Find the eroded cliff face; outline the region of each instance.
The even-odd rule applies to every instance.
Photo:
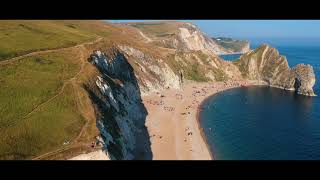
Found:
[[[239,60],[234,62],[241,72],[243,77],[250,80],[256,80],[258,84],[263,84],[284,89],[289,90],[295,90],[299,94],[310,96],[314,96],[313,87],[315,83],[315,75],[312,66],[308,65],[300,64],[291,69],[288,64],[287,59],[283,56],[281,56],[277,50],[265,44],[253,51],[251,51],[241,56]]]
[[[173,48],[182,51],[200,51],[198,50],[205,51],[209,51],[214,53],[218,55],[221,54],[229,53],[233,52],[229,50],[224,48],[225,47],[220,46],[205,34],[199,30],[196,26],[188,23],[186,23],[184,27],[180,27],[178,32],[175,36],[168,39],[163,40],[163,43],[165,47]]]
[[[163,44],[159,44],[159,40],[153,37],[144,37],[144,42],[138,45],[134,43],[121,43],[116,41],[113,46],[105,48],[96,48],[96,51],[91,54],[90,61],[101,72],[98,76],[93,78],[86,86],[96,110],[97,120],[97,125],[105,142],[105,146],[111,159],[152,159],[152,155],[148,132],[144,124],[147,114],[146,110],[141,100],[141,96],[157,91],[169,88],[180,89],[182,86],[182,80],[187,79],[197,81],[206,81],[247,80],[255,81],[259,84],[267,85],[290,90],[295,90],[297,93],[310,96],[314,95],[313,86],[315,83],[315,77],[312,66],[300,64],[293,68],[290,68],[285,57],[280,55],[277,50],[267,45],[262,46],[246,53],[238,60],[234,62],[225,62],[216,55],[228,50],[219,48],[211,39],[206,36],[194,26],[187,24],[188,25],[178,26],[178,34],[174,34],[164,38],[160,39]],[[145,48],[143,43],[148,44]],[[141,36],[140,32],[136,36]]]
[[[95,106],[97,118],[97,124],[105,143],[105,147],[111,159],[152,159],[152,154],[150,148],[149,136],[145,124],[147,113],[141,99],[141,96],[155,91],[160,91],[166,88],[173,88],[177,89],[181,88],[181,83],[178,74],[174,72],[164,60],[160,58],[155,58],[150,55],[132,47],[124,45],[115,45],[101,51],[97,50],[90,56],[90,62],[98,68],[100,75],[94,78],[92,82],[87,85],[87,89]]]
[[[120,50],[127,58],[134,69],[134,74],[138,82],[139,88],[143,96],[144,95],[156,91],[160,91],[166,88],[180,89],[181,85],[178,74],[173,71],[169,66],[165,60],[161,58],[157,58],[153,57],[147,53],[141,51],[132,47],[124,45],[119,45],[118,47]]]
[[[105,147],[111,159],[152,159],[152,154],[150,148],[149,136],[145,125],[145,120],[147,113],[141,99],[141,95],[137,79],[133,71],[134,71],[132,67],[123,53],[117,49],[112,48],[105,52],[97,51],[91,55],[90,61],[99,69],[100,75],[95,78],[95,82],[90,83],[87,88],[95,107],[97,118],[97,124],[105,143]]]

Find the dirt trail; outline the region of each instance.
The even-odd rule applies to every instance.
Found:
[[[12,63],[20,59],[31,56],[43,54],[53,52],[59,51],[66,50],[79,47],[85,47],[83,46],[88,45],[96,43],[102,40],[103,39],[102,37],[98,37],[96,40],[79,44],[75,46],[60,48],[46,50],[38,51],[33,52],[19,56],[14,57],[6,60],[0,61],[0,65],[3,65]]]
[[[80,54],[81,65],[80,69],[76,75],[69,79],[64,82],[62,87],[58,93],[46,101],[37,105],[33,110],[23,117],[23,119],[27,118],[36,111],[46,104],[50,102],[58,96],[62,94],[67,84],[73,82],[71,81],[75,81],[77,77],[78,76],[82,73],[84,68],[85,62],[85,58],[83,53],[81,50],[79,51],[81,55]]]
[[[64,88],[65,88],[67,83],[72,83],[72,85],[75,85],[76,83],[77,77],[83,72],[85,64],[89,62],[86,62],[86,58],[83,51],[79,50],[80,53],[81,67],[77,74],[71,78],[64,82],[64,83],[59,93],[54,96],[47,101],[39,105],[32,111],[25,116],[25,118],[26,118],[36,111],[42,106],[51,101],[58,96],[63,93]],[[65,146],[65,147],[54,150],[33,158],[33,160],[42,159],[45,157],[47,157],[55,154],[60,153],[73,147],[74,143],[78,141],[79,137],[80,138],[87,127],[89,123],[89,119],[88,118],[85,124],[82,128],[77,137],[73,139],[69,146]],[[82,143],[78,143],[77,146],[89,145],[91,144]],[[79,93],[77,93],[78,100],[81,105],[81,101]],[[84,48],[84,46],[83,46],[79,48]]]
[[[85,45],[93,44],[98,42],[102,40],[104,38],[100,37],[99,38],[93,41],[84,43],[71,47],[56,49],[40,51],[34,52],[24,55],[16,57],[3,61],[0,62],[0,65],[12,63],[16,61],[25,57],[31,56],[48,53],[58,51],[66,50],[70,49],[77,48],[79,49],[80,56],[80,60],[81,64],[80,69],[74,76],[67,80],[65,80],[59,92],[44,102],[43,102],[39,104],[31,111],[21,119],[25,119],[29,117],[38,110],[45,105],[50,102],[63,93],[64,90],[68,83],[71,83],[72,85],[76,84],[76,81],[78,77],[84,70],[84,68],[87,62],[86,59],[85,55],[83,50],[81,50],[82,48],[85,49]],[[80,138],[87,127],[89,123],[88,119],[85,124],[82,128],[80,132],[75,139],[73,139],[69,146],[66,146],[47,153],[41,155],[34,158],[33,159],[33,160],[40,159],[62,152],[69,149],[73,147],[88,145],[90,144],[82,143],[77,143],[76,146],[72,146]],[[80,100],[80,96],[81,95],[77,94],[79,101],[82,101]]]
[[[140,35],[146,40],[146,43],[152,42],[152,40],[148,37],[140,30],[139,31]]]

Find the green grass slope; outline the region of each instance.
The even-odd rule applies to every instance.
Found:
[[[9,20],[0,22],[0,71],[0,159],[31,159],[40,155],[68,146],[63,144],[66,140],[72,142],[79,134],[87,121],[83,111],[84,96],[82,88],[82,79],[86,76],[84,71],[88,68],[81,69],[87,55],[84,48],[75,48],[61,49],[59,48],[71,46],[82,43],[95,40],[99,37],[107,37],[111,31],[109,27],[103,21],[15,21]],[[59,49],[55,51],[24,57],[8,63],[1,63],[2,60],[31,52],[35,52],[47,49]]]
[[[181,27],[184,25],[183,23],[175,22],[161,21],[163,22],[152,22],[134,23],[127,23],[134,27],[138,28],[140,30],[148,36],[153,37],[162,38],[171,36],[179,32],[179,27]]]
[[[60,48],[65,47],[72,46],[76,44],[91,40],[96,39],[97,36],[104,36],[108,34],[108,32],[102,28],[104,22],[94,21],[58,21],[36,20],[0,20],[0,41],[3,43],[0,43],[0,61],[6,59],[36,51],[50,49]]]
[[[64,82],[72,77],[79,71],[80,67],[74,59],[77,55],[58,52],[39,56],[23,58],[13,64],[4,65],[0,66],[0,130],[1,134],[0,141],[0,159],[25,159],[54,148],[61,146],[65,140],[70,140],[78,134],[80,125],[85,121],[80,117],[76,107],[76,99],[72,87],[68,84],[62,89]],[[36,109],[39,104],[44,105]],[[35,112],[31,113],[35,108]]]

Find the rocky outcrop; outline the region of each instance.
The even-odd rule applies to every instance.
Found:
[[[300,64],[291,69],[288,64],[287,60],[283,55],[282,57],[276,49],[265,44],[260,47],[241,56],[239,60],[234,62],[241,72],[243,77],[250,80],[256,80],[259,84],[263,84],[288,90],[295,90],[299,94],[310,96],[314,96],[313,87],[315,83],[315,75],[312,66]]]
[[[294,87],[296,90],[298,94],[306,95],[310,96],[314,96],[313,86],[314,86],[316,80],[315,75],[313,69],[313,67],[309,65],[300,64],[293,68],[293,70],[295,74],[295,82]]]
[[[134,69],[135,75],[137,79],[140,90],[143,96],[147,94],[155,91],[159,91],[169,87],[170,88],[177,89],[181,88],[181,83],[180,85],[178,73],[173,71],[169,66],[165,60],[161,58],[157,58],[153,57],[147,53],[141,51],[132,47],[121,45],[117,46],[127,58]]]
[[[186,26],[185,27],[181,27],[180,26],[179,31],[175,37],[173,38],[168,39],[164,40],[163,41],[166,47],[173,48],[182,51],[199,51],[197,50],[206,51],[210,51],[218,55],[232,52],[222,47],[217,44],[210,38],[205,34],[198,29],[195,25],[190,24],[186,24]]]
[[[263,45],[255,50],[250,50],[250,46],[249,42],[220,37],[218,38],[210,38],[196,26],[190,23],[172,22],[159,22],[161,23],[145,24],[136,27],[148,32],[153,42],[159,42],[152,44],[156,47],[159,46],[174,49],[176,52],[163,59],[169,66],[167,70],[172,69],[175,75],[179,71],[183,71],[186,78],[198,81],[219,81],[231,79],[246,79],[256,81],[257,83],[290,90],[295,90],[297,93],[310,96],[315,95],[312,89],[315,82],[315,78],[312,66],[306,65],[299,65],[291,69],[285,57],[280,55],[276,49],[267,45]],[[222,54],[228,54],[230,53],[244,53],[239,60],[232,63],[226,62],[216,56]],[[157,68],[151,68],[160,75],[161,75]],[[144,91],[146,92],[152,88],[148,88]],[[145,69],[152,66],[144,66]],[[176,83],[178,82],[176,77]]]

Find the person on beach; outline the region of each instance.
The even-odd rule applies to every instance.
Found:
[[[183,88],[183,70],[180,69],[179,72],[179,82],[181,87]]]

